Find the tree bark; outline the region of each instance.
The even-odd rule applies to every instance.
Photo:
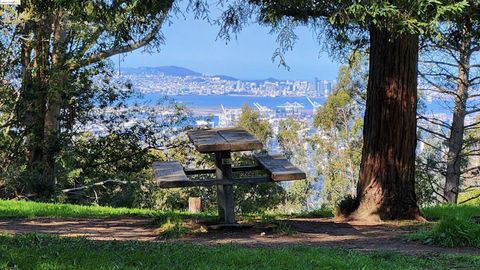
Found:
[[[42,175],[43,181],[49,190],[53,191],[56,183],[55,176],[55,157],[60,149],[59,135],[60,127],[59,119],[61,108],[62,93],[64,89],[68,75],[66,71],[66,67],[63,64],[63,54],[66,38],[65,22],[61,13],[56,13],[53,25],[53,38],[51,62],[52,63],[51,72],[49,77],[48,94],[46,100],[46,107],[44,121],[44,126],[43,153],[44,151],[43,159],[44,167]]]
[[[404,34],[395,36],[382,29],[372,28],[370,32],[370,41],[369,76],[367,90],[366,112],[364,117],[363,144],[360,174],[357,189],[357,198],[359,202],[359,206],[350,216],[355,219],[393,220],[398,219],[416,219],[420,217],[414,187],[416,135],[417,79],[418,57],[418,35]]]
[[[447,164],[446,175],[444,189],[444,198],[449,203],[457,203],[461,172],[461,153],[463,146],[464,138],[465,120],[469,86],[469,70],[471,39],[471,25],[467,19],[462,27],[462,39],[458,53],[459,53],[458,72],[457,87],[454,102],[454,108],[452,122],[450,130],[450,135],[447,142],[448,143]]]
[[[46,198],[53,194],[53,186],[42,177],[44,170],[44,149],[43,144],[45,136],[45,118],[48,87],[48,78],[50,71],[50,39],[52,32],[52,16],[48,14],[43,14],[37,22],[30,21],[25,24],[24,35],[26,36],[33,35],[32,41],[24,41],[22,44],[22,83],[19,103],[23,104],[17,108],[16,112],[25,133],[25,158],[27,162],[27,174],[23,177],[26,182],[25,192],[29,193],[42,198]]]

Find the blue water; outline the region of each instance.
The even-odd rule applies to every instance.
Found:
[[[259,103],[260,105],[275,109],[277,106],[285,104],[287,102],[298,102],[304,105],[304,109],[310,110],[313,108],[306,97],[270,97],[248,96],[235,96],[213,95],[170,95],[166,98],[173,99],[178,103],[185,105],[192,109],[199,108],[203,109],[208,108],[213,108],[221,110],[221,105],[227,108],[238,108],[242,107],[244,103],[248,103],[250,106],[254,106],[253,103]],[[132,99],[133,101],[150,105],[154,105],[160,101],[165,99],[165,95],[157,93],[148,93],[139,98]],[[312,101],[323,104],[325,100],[324,98],[311,98]]]
[[[170,95],[166,96],[159,93],[147,93],[139,97],[129,99],[130,104],[137,103],[147,105],[156,105],[166,100],[175,100],[177,103],[182,104],[195,111],[195,109],[208,109],[221,111],[221,104],[226,108],[241,108],[245,102],[246,103],[253,107],[255,102],[275,110],[277,106],[287,103],[285,102],[297,102],[303,104],[305,110],[312,110],[313,106],[309,102],[306,97],[272,97],[250,96],[236,96],[214,95]],[[452,101],[434,100],[431,102],[426,102],[423,109],[419,108],[423,113],[446,113],[451,112]],[[325,98],[309,98],[313,101],[322,104],[325,102]]]

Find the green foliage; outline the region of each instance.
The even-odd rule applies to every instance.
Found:
[[[436,137],[424,132],[418,132],[418,139],[421,145],[421,149],[416,157],[415,188],[418,204],[423,207],[431,206],[443,201],[443,198],[438,195],[443,193],[443,184],[445,181],[445,177],[440,173],[445,170],[445,163],[440,160],[443,156],[442,145],[442,141]],[[428,127],[434,130],[433,127]]]
[[[234,197],[235,203],[237,210],[241,213],[247,213],[262,212],[273,209],[277,207],[285,201],[285,189],[277,183],[264,183],[266,184],[254,185],[237,185],[234,189]]]
[[[125,99],[131,95],[131,84],[117,80],[113,75],[109,57],[143,47],[148,49],[163,43],[160,28],[173,5],[173,1],[26,1],[14,9],[4,5],[0,6],[0,19],[2,26],[0,33],[0,100],[0,126],[2,130],[0,137],[0,164],[2,168],[0,179],[3,197],[25,196],[45,200],[55,200],[63,184],[81,185],[90,183],[97,176],[85,177],[89,168],[75,167],[70,162],[77,158],[71,155],[81,152],[88,155],[93,148],[83,147],[82,143],[89,141],[96,146],[105,146],[110,142],[119,142],[120,146],[117,152],[111,147],[104,147],[112,151],[112,158],[118,158],[118,153],[125,149],[127,155],[141,145],[137,139],[131,148],[124,143],[142,137],[144,143],[152,145],[144,136],[150,135],[151,129],[147,131],[138,126],[128,131],[109,128],[103,138],[86,138],[80,129],[88,124],[99,124],[106,118],[126,120],[125,114],[116,115],[115,109],[123,107]],[[140,182],[142,162],[131,162],[132,175],[124,176],[121,171],[129,165],[117,163],[118,168],[99,168],[101,172],[96,180],[112,180],[106,171],[118,169],[123,182]],[[115,204],[121,205],[134,204],[134,199],[125,197]],[[112,165],[111,161],[100,161],[100,156],[95,162]],[[106,159],[110,153],[103,153]],[[112,120],[111,125],[119,122]],[[88,165],[88,161],[79,163]],[[106,112],[107,108],[113,111]]]
[[[314,120],[314,126],[318,128],[319,132],[312,140],[312,144],[315,145],[315,155],[318,173],[322,176],[323,181],[322,194],[322,203],[332,207],[339,203],[347,194],[354,195],[356,191],[355,187],[357,182],[361,157],[362,139],[361,129],[362,125],[361,115],[362,111],[363,97],[366,78],[365,67],[365,60],[360,54],[352,54],[350,63],[341,67],[338,74],[338,84],[323,106],[317,110]]]
[[[321,208],[306,212],[295,213],[291,215],[292,217],[305,218],[329,218],[334,216],[332,209],[326,208]]]
[[[306,123],[290,117],[289,118],[280,120],[278,130],[278,142],[281,149],[286,158],[294,162],[294,163],[301,164],[305,163],[305,150],[303,146],[305,142],[305,135],[303,131],[306,127]]]
[[[285,204],[281,208],[281,210],[287,213],[294,213],[303,211],[307,211],[311,209],[310,204],[311,206],[311,197],[317,195],[313,187],[317,179],[307,175],[307,179],[303,180],[299,180],[295,181],[288,186],[287,191],[287,196]]]
[[[474,269],[480,267],[480,258],[476,255],[450,255],[441,253],[434,256],[421,256],[407,255],[388,252],[370,252],[366,253],[344,250],[301,246],[270,248],[272,247],[251,247],[235,245],[203,245],[179,243],[145,243],[133,241],[91,241],[81,238],[62,238],[39,235],[26,235],[10,236],[2,235],[0,239],[0,268],[25,269],[152,269],[164,268],[169,269],[322,269],[450,269],[455,268]]]
[[[355,211],[358,207],[360,203],[358,199],[349,195],[348,195],[338,203],[335,209],[335,211],[337,216],[344,216],[344,217],[348,216]]]
[[[312,162],[308,159],[307,153],[311,146],[308,143],[306,129],[307,124],[305,122],[289,117],[289,118],[280,120],[278,128],[278,133],[277,137],[279,145],[283,155],[293,164],[308,173],[309,164]],[[305,180],[295,181],[287,186],[287,195],[285,203],[281,208],[288,213],[309,210],[311,209],[311,198],[316,194],[313,186],[318,179],[309,172]]]
[[[227,4],[221,16],[217,20],[221,27],[219,36],[227,40],[231,40],[231,34],[236,35],[247,25],[253,21],[272,27],[272,33],[277,33],[277,40],[280,47],[273,53],[273,59],[279,59],[280,64],[288,67],[285,58],[285,53],[292,50],[298,38],[294,30],[301,25],[309,27],[318,38],[319,42],[335,56],[346,57],[352,50],[364,49],[368,48],[369,42],[368,31],[374,28],[385,30],[394,36],[405,34],[425,35],[436,34],[441,23],[450,17],[462,18],[461,12],[470,8],[471,1],[466,0],[460,1],[438,0],[394,1],[385,0],[379,1],[354,1],[346,0],[336,1],[274,0],[236,2]]]
[[[237,124],[238,126],[243,128],[253,135],[263,143],[266,144],[267,140],[272,136],[272,129],[268,121],[260,119],[259,113],[254,111],[246,102],[242,107],[242,112],[240,116],[239,120]]]
[[[410,240],[419,240],[426,244],[432,244],[450,247],[480,247],[480,225],[473,222],[471,218],[452,215],[448,215],[440,219],[440,221],[434,225],[432,229],[428,231],[420,231],[407,236]]]

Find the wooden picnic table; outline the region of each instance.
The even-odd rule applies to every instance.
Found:
[[[223,128],[219,129],[211,129],[193,130],[186,132],[189,138],[199,153],[213,153],[215,158],[215,169],[183,170],[182,166],[177,162],[157,162],[153,164],[157,181],[162,188],[197,186],[216,185],[217,189],[217,201],[219,216],[221,221],[226,224],[235,224],[233,188],[233,184],[253,184],[264,183],[274,181],[286,181],[303,179],[306,177],[304,172],[291,164],[288,160],[281,156],[273,156],[265,155],[256,157],[258,165],[254,166],[232,167],[231,152],[260,150],[263,148],[263,144],[251,134],[241,128]],[[262,171],[268,174],[268,177],[252,177],[248,178],[234,179],[233,174],[236,171]],[[205,174],[212,174],[213,172],[216,176],[214,180],[190,180],[186,175]]]
[[[259,150],[263,148],[263,144],[252,135],[243,129],[239,128],[228,128],[224,129],[195,130],[187,132],[187,134],[197,150],[202,153],[215,153],[215,158],[216,180],[233,179],[232,172],[231,152],[238,151],[246,151]],[[225,184],[221,185],[217,185],[217,199],[218,209],[220,217],[225,223],[230,224],[235,222],[233,188],[233,184]]]

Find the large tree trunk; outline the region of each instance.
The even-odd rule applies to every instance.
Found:
[[[52,32],[52,19],[51,15],[47,14],[42,16],[38,22],[28,22],[25,27],[26,34],[34,36],[34,42],[25,41],[22,45],[22,60],[23,70],[20,105],[17,109],[18,118],[25,132],[25,156],[27,163],[26,175],[23,176],[26,185],[24,191],[40,198],[49,198],[53,193],[53,185],[47,180],[42,177],[45,168],[44,157],[45,121],[46,108],[50,68],[50,40]]]
[[[46,108],[44,122],[44,139],[43,143],[44,151],[44,167],[42,177],[43,181],[49,186],[49,190],[53,191],[56,183],[55,176],[55,158],[60,149],[59,135],[60,129],[59,117],[60,117],[62,93],[64,89],[68,75],[65,67],[63,67],[63,54],[66,37],[65,23],[62,14],[58,13],[55,17],[53,25],[53,48],[51,60],[52,61],[51,74],[49,78],[48,96],[46,102]]]
[[[453,117],[448,142],[448,145],[446,179],[444,189],[444,199],[449,203],[457,203],[461,172],[461,153],[463,144],[466,110],[466,104],[468,99],[469,79],[469,73],[471,38],[471,25],[467,20],[462,28],[462,40],[459,51],[458,73],[456,95],[455,94]]]
[[[357,188],[357,197],[360,206],[352,213],[351,217],[357,219],[391,220],[396,219],[419,219],[419,214],[414,187],[416,135],[417,78],[418,56],[418,36],[406,34],[395,36],[384,30],[374,28],[370,29],[370,51],[369,76],[367,88],[367,99],[363,133],[364,139],[359,182]]]

